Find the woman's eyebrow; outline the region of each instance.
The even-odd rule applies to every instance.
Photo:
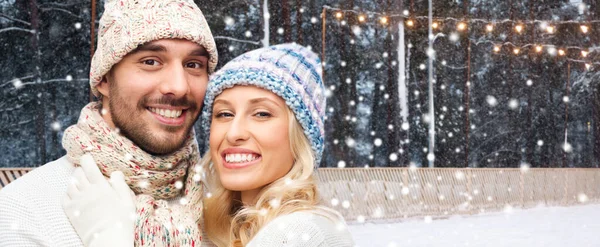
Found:
[[[222,99],[216,99],[213,104],[213,105],[220,104],[230,105],[230,102]]]
[[[250,104],[255,104],[263,102],[269,102],[278,106],[282,106],[279,103],[267,97],[262,97],[260,98],[256,98],[249,100]]]

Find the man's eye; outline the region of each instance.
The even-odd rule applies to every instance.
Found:
[[[142,60],[143,64],[151,66],[158,66],[159,64],[159,62],[153,59],[148,59],[143,61]]]
[[[190,62],[186,64],[186,67],[196,69],[200,69],[204,68],[204,64],[203,63],[195,62]]]

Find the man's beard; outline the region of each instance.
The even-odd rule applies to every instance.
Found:
[[[148,153],[155,155],[163,155],[172,153],[180,149],[184,144],[195,122],[199,116],[199,113],[194,117],[192,121],[183,126],[163,126],[160,131],[169,133],[173,133],[185,127],[184,135],[180,136],[170,135],[166,135],[160,139],[157,134],[151,131],[147,122],[142,121],[142,117],[145,112],[147,103],[151,102],[159,105],[180,106],[187,107],[186,114],[193,114],[198,109],[198,105],[194,102],[189,101],[185,98],[177,99],[168,96],[164,96],[158,99],[151,100],[147,98],[142,98],[135,106],[129,105],[119,92],[118,88],[113,82],[110,86],[109,108],[113,123],[119,130],[122,135],[129,139],[143,150]]]

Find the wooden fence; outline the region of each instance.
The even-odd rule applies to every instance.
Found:
[[[392,221],[404,218],[430,216],[434,218],[457,214],[472,214],[516,208],[530,208],[541,204],[549,206],[564,206],[600,202],[600,169],[590,168],[542,168],[520,169],[472,168],[318,168],[316,174],[323,203],[337,210],[349,221],[376,221],[381,220]],[[30,168],[0,168],[0,189],[32,169]]]
[[[11,182],[26,174],[28,172],[32,170],[34,168],[0,168],[0,190]]]
[[[471,214],[517,208],[530,208],[541,204],[549,206],[566,206],[600,201],[600,169],[556,168],[515,169],[471,168],[461,169],[457,168],[321,168],[316,171],[323,202],[339,211],[348,221],[379,220],[396,220],[404,218],[430,216],[434,218],[457,214]]]

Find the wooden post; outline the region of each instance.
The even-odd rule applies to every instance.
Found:
[[[470,27],[469,26],[469,10],[468,12],[469,4],[469,0],[465,0],[464,13],[466,17],[467,21],[467,26],[465,31],[466,33],[467,44],[465,48],[466,52],[466,69],[465,78],[466,76],[464,91],[464,97],[463,99],[465,107],[465,145],[464,149],[465,153],[465,167],[469,167],[469,150],[470,118],[469,114],[470,108],[470,80],[471,66],[470,68],[471,62],[471,42],[469,36]]]
[[[569,97],[570,91],[570,79],[571,65],[570,60],[567,60],[567,76],[566,87],[565,92],[566,90],[565,96],[567,97],[568,101],[564,101],[565,107],[565,121],[564,126],[565,142],[563,145],[567,145],[568,118],[568,106],[570,101]],[[567,157],[567,150],[563,150],[563,161],[562,168],[566,167]],[[567,146],[563,147],[564,148]]]

